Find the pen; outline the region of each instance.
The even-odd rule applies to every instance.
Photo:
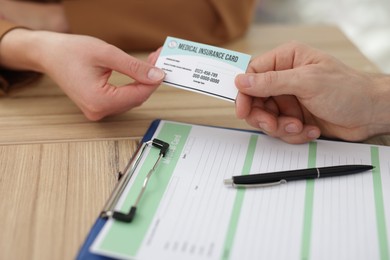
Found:
[[[266,173],[254,174],[235,176],[229,179],[224,179],[224,184],[228,185],[232,185],[234,187],[259,187],[270,186],[285,183],[289,181],[320,178],[339,176],[353,174],[371,170],[375,167],[371,165],[340,165],[336,166],[313,168],[292,170]]]

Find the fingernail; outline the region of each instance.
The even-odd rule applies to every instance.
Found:
[[[151,80],[156,81],[162,80],[165,77],[165,73],[161,70],[156,68],[151,68],[148,73],[147,77]]]
[[[316,130],[310,130],[307,134],[307,136],[311,139],[315,139],[319,137],[320,133]]]
[[[240,87],[243,88],[248,88],[252,86],[253,78],[253,76],[250,76],[248,75],[243,74],[241,75],[236,76],[238,77],[238,82]]]
[[[260,122],[259,125],[260,128],[267,132],[269,132],[270,131],[269,126],[267,123]]]
[[[288,133],[297,133],[299,130],[297,125],[292,123],[290,124],[289,124],[285,127],[285,131]]]

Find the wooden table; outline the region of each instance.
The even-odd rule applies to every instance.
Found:
[[[116,173],[124,167],[151,121],[158,118],[201,124],[240,128],[249,128],[244,121],[235,118],[234,104],[206,96],[192,93],[165,86],[160,87],[147,102],[140,107],[121,115],[111,117],[98,122],[88,122],[77,108],[55,85],[50,79],[44,78],[32,87],[17,90],[9,97],[0,99],[0,208],[3,212],[0,242],[0,259],[73,259],[98,215],[116,182]],[[335,27],[321,26],[310,27],[300,26],[253,26],[245,37],[223,47],[255,55],[260,54],[290,40],[297,40],[327,51],[352,67],[367,71],[376,72],[377,68]],[[113,74],[112,83],[125,84],[130,79],[118,74]],[[389,144],[387,136],[371,139],[370,143]],[[134,54],[144,59],[146,54]]]

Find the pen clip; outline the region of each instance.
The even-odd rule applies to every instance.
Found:
[[[225,184],[230,184],[235,188],[249,188],[266,187],[273,186],[287,183],[288,182],[284,179],[283,179],[276,182],[265,183],[253,184],[235,184],[235,183],[231,181],[232,182],[226,182],[229,180],[225,180]]]

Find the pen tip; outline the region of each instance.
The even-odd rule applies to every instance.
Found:
[[[227,185],[233,185],[233,180],[231,179],[224,179],[224,184]]]

